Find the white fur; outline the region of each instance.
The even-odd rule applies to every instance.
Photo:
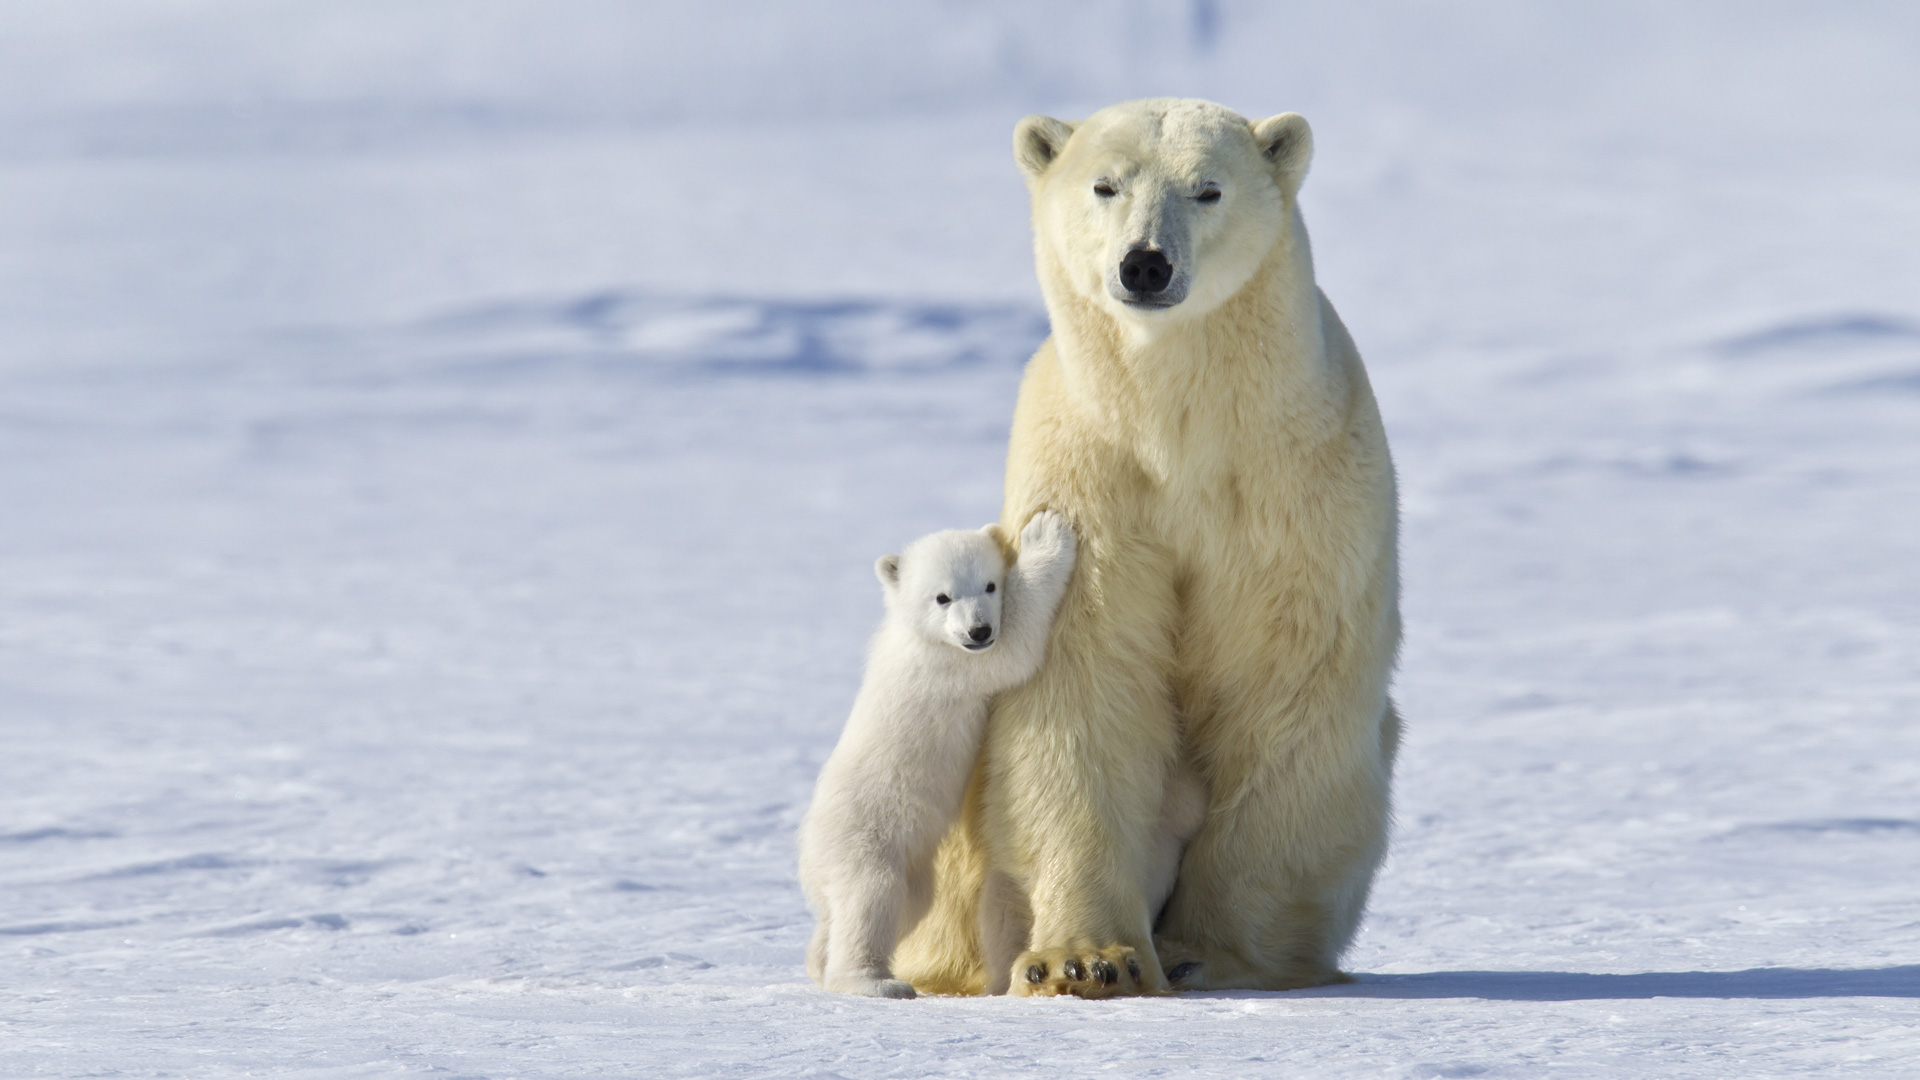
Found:
[[[1062,517],[1042,510],[1024,527],[1016,565],[1006,567],[997,527],[934,533],[875,563],[886,599],[886,615],[870,646],[865,678],[840,741],[824,766],[800,835],[800,879],[818,923],[808,953],[808,973],[827,990],[881,997],[913,998],[913,987],[890,973],[894,945],[923,915],[931,898],[931,861],[940,839],[957,818],[982,740],[990,697],[1029,679],[1043,661],[1050,628],[1074,565],[1077,539]],[[982,626],[989,632],[983,641],[973,635]]]
[[[1207,102],[1161,99],[1120,104],[1077,123],[1031,116],[1017,126],[1013,146],[1032,195],[1036,264],[1053,332],[1029,365],[1012,420],[1003,520],[1018,521],[1041,505],[1069,517],[1082,546],[1048,658],[1030,681],[996,699],[963,822],[940,853],[933,909],[896,951],[895,969],[924,991],[1110,996],[1182,988],[1278,990],[1336,980],[1386,844],[1391,770],[1400,727],[1387,690],[1399,636],[1395,492],[1386,438],[1358,351],[1317,283],[1297,196],[1313,150],[1308,123],[1293,113],[1253,121]]]

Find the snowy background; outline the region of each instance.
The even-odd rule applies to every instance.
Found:
[[[1412,1077],[1911,1075],[1920,1043],[1920,15],[1910,4],[601,3],[336,0],[9,0],[0,31],[0,1076],[894,1077],[1065,1074]],[[808,920],[792,878],[792,831],[858,682],[860,648],[879,610],[869,561],[923,531],[992,519],[1019,366],[1044,331],[1009,131],[1029,110],[1069,116],[1150,92],[1208,96],[1257,117],[1293,108],[1314,121],[1319,153],[1303,197],[1324,283],[1368,357],[1403,479],[1407,643],[1397,690],[1410,726],[1398,778],[1399,829],[1344,988],[1127,1001],[853,1000],[818,993],[800,971]]]

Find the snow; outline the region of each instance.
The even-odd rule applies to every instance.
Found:
[[[1920,498],[1920,22],[1908,6],[1678,5],[733,5],[18,2],[0,12],[0,509],[0,1075],[989,1076],[1094,1071],[1210,1076],[1906,1076],[1920,1052],[1920,584],[1913,571]],[[1008,136],[1015,119],[1156,92],[1207,94],[1253,114],[1299,108],[1315,122],[1319,153],[1304,198],[1323,281],[1367,354],[1403,479],[1407,642],[1396,690],[1410,725],[1397,782],[1399,828],[1344,987],[1119,1001],[855,1000],[818,993],[800,970],[809,921],[792,878],[792,832],[857,683],[861,645],[879,610],[869,562],[921,532],[992,519],[1019,364],[1044,331]]]

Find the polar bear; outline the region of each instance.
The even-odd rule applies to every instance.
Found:
[[[1007,567],[998,526],[934,533],[875,563],[886,602],[886,614],[870,646],[865,678],[839,742],[824,766],[800,833],[800,880],[818,922],[806,957],[808,973],[827,990],[889,998],[915,997],[911,985],[893,977],[888,965],[897,940],[928,909],[934,848],[958,816],[982,739],[990,697],[1029,679],[1042,663],[1050,629],[1075,561],[1076,537],[1061,517],[1043,509],[1023,528],[1017,562]]]
[[[1313,148],[1308,122],[1291,112],[1255,122],[1206,101],[1155,99],[1112,106],[1077,124],[1035,115],[1017,124],[1013,150],[1031,191],[1037,269],[1053,332],[1027,366],[1014,414],[1005,482],[1004,520],[1020,520],[1041,505],[1064,514],[1080,536],[1080,561],[1039,674],[996,701],[964,817],[939,851],[934,908],[896,952],[895,970],[926,991],[1106,996],[1188,988],[1284,989],[1335,981],[1385,849],[1400,721],[1387,692],[1399,641],[1396,486],[1382,423],[1356,347],[1317,283],[1297,197]],[[1168,823],[1196,775],[1206,803],[1197,832],[1179,854],[1175,885],[1165,894]]]

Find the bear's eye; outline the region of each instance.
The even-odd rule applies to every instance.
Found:
[[[1113,197],[1116,193],[1116,190],[1110,182],[1102,180],[1095,183],[1092,189],[1096,195],[1104,199]]]
[[[936,596],[936,602],[941,605],[946,605],[951,602],[951,598],[945,594],[940,594]]]
[[[1215,187],[1210,187],[1205,189],[1195,196],[1196,201],[1207,204],[1216,203],[1221,197],[1221,192],[1219,188]]]
[[[990,594],[995,592],[995,583],[989,582],[985,588],[985,592]]]

